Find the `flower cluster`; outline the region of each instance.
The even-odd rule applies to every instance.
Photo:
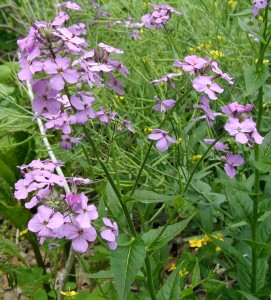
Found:
[[[73,177],[67,179],[55,174],[54,171],[63,162],[54,163],[49,160],[42,161],[40,160],[34,160],[28,165],[24,165],[20,167],[21,172],[24,178],[19,180],[15,185],[16,190],[14,195],[17,200],[25,200],[30,197],[30,201],[25,203],[25,207],[31,209],[38,204],[37,212],[28,223],[28,229],[38,235],[41,245],[47,239],[57,239],[65,238],[71,241],[73,250],[80,253],[86,252],[90,242],[94,242],[97,236],[97,232],[92,222],[98,218],[98,212],[94,204],[90,204],[86,194],[77,192],[77,187],[82,184],[86,184],[92,182],[88,179]],[[115,239],[119,235],[117,223],[107,218],[103,218],[104,225],[101,229],[101,236],[107,243],[110,249],[115,249],[117,246]],[[65,194],[61,194],[61,190],[68,182],[72,183],[72,191]]]
[[[170,5],[165,4],[161,5],[156,5],[154,4],[152,5],[154,10],[149,12],[149,13],[141,17],[141,19],[144,24],[144,26],[151,29],[155,29],[160,30],[164,28],[167,22],[171,17],[172,13],[181,14],[181,13],[172,8]]]
[[[204,115],[193,119],[196,121],[205,119],[209,127],[213,126],[213,123],[216,117],[224,115],[229,119],[224,127],[229,134],[234,137],[237,142],[251,146],[253,143],[260,144],[263,142],[263,137],[258,133],[256,125],[252,117],[247,114],[253,110],[253,104],[242,105],[236,102],[231,103],[225,106],[221,107],[221,112],[212,111],[211,106],[212,100],[217,100],[219,94],[222,94],[225,90],[215,81],[219,79],[227,81],[231,86],[233,83],[233,78],[229,75],[221,70],[218,63],[208,58],[202,58],[195,55],[190,55],[185,57],[183,62],[176,59],[172,66],[182,69],[177,73],[170,73],[157,80],[153,80],[152,83],[157,84],[166,81],[172,89],[176,85],[172,82],[172,78],[181,76],[183,71],[193,76],[192,86],[195,91],[206,94],[200,96],[200,104],[195,104],[193,107],[204,112]],[[244,162],[243,156],[229,152],[221,157],[225,163],[224,168],[227,175],[232,179],[236,174],[236,167],[241,166]],[[158,150],[163,151],[168,150],[168,144],[173,142],[167,133],[157,128],[154,134],[149,135],[149,139],[158,140],[157,145]],[[153,108],[162,112],[172,108],[175,104],[175,100],[165,100],[155,99],[159,102]],[[225,152],[230,148],[221,142],[215,142],[214,149]],[[209,144],[213,144],[216,140],[207,138],[203,140]]]
[[[18,74],[20,81],[29,81],[32,85],[35,97],[32,103],[32,107],[37,117],[43,116],[46,120],[46,129],[54,129],[61,130],[62,134],[62,140],[60,146],[66,149],[72,149],[73,145],[79,143],[81,137],[73,137],[72,124],[83,124],[87,123],[89,119],[95,119],[107,124],[111,123],[107,120],[115,117],[108,118],[109,113],[103,109],[95,112],[93,107],[96,100],[92,93],[86,90],[87,85],[90,90],[95,86],[102,88],[108,88],[120,95],[124,94],[123,88],[125,85],[116,77],[120,74],[127,78],[129,73],[128,69],[119,61],[111,58],[111,54],[123,54],[121,50],[100,42],[97,48],[89,49],[86,40],[81,36],[87,33],[83,23],[76,24],[69,27],[64,27],[69,19],[69,15],[64,11],[60,11],[53,23],[37,22],[31,27],[27,37],[21,39],[17,42],[20,49],[20,62],[21,70]],[[81,7],[69,1],[58,4],[59,7],[71,10],[81,11]],[[118,128],[124,129],[127,122],[120,117],[117,120]],[[132,131],[129,124],[128,130]]]
[[[195,252],[196,251],[200,250],[198,249],[211,242],[213,242],[212,241],[209,236],[205,235],[201,238],[194,238],[190,240],[189,241],[189,245],[191,248],[195,248]],[[224,240],[222,233],[218,233],[211,236],[214,238],[220,240]],[[222,249],[220,247],[216,247],[216,252],[218,252]]]

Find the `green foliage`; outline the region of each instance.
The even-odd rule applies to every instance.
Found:
[[[120,300],[127,299],[128,294],[131,286],[134,281],[137,274],[140,269],[143,265],[145,258],[146,254],[146,250],[143,242],[138,238],[133,240],[131,244],[125,247],[120,247],[112,253],[110,258],[111,268],[115,280],[119,298]]]

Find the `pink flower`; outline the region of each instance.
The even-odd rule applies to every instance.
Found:
[[[188,72],[192,75],[197,74],[198,71],[205,67],[208,63],[208,61],[195,55],[189,55],[191,56],[186,56],[183,63],[176,60],[175,61],[173,65],[174,66],[179,67],[183,69],[183,71]]]
[[[171,99],[166,100],[162,100],[158,98],[154,99],[158,101],[158,102],[154,107],[153,105],[153,109],[158,110],[163,113],[173,108],[176,102],[175,100]]]

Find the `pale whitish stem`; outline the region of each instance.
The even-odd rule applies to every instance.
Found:
[[[53,151],[46,135],[45,129],[42,120],[39,118],[37,118],[37,121],[42,138],[43,142],[45,146],[49,156],[52,161],[52,162],[56,164],[56,170],[57,174],[63,178],[64,183],[65,183],[63,187],[66,193],[67,193],[71,192],[70,188],[67,182],[64,174],[61,168],[58,164],[58,161]],[[59,291],[64,291],[68,276],[69,275],[74,262],[75,257],[75,253],[71,248],[69,252],[69,255],[63,272],[62,277],[60,280]],[[27,81],[27,87],[28,93],[32,101],[34,97],[31,85],[29,81]],[[58,293],[58,300],[62,300],[64,296],[60,293]]]

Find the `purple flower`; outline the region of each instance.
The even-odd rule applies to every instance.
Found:
[[[21,81],[28,80],[32,80],[33,75],[36,73],[41,71],[43,67],[43,63],[37,60],[34,60],[40,55],[40,51],[38,48],[34,48],[30,54],[25,58],[26,57],[22,57],[19,61],[21,67],[21,71],[18,74],[18,76]]]
[[[91,226],[88,228],[82,228],[79,223],[74,220],[73,221],[72,223],[67,223],[63,225],[63,232],[67,238],[67,239],[72,240],[72,246],[73,250],[77,252],[82,253],[86,252],[88,248],[88,242],[94,242],[97,236],[96,229]]]
[[[61,38],[62,42],[68,49],[72,54],[79,54],[82,50],[83,49],[79,46],[85,46],[87,45],[86,40],[75,35],[66,28],[58,28],[57,30],[61,33],[56,35]]]
[[[58,90],[50,89],[48,87],[49,81],[43,79],[38,81],[33,85],[33,90],[34,92],[38,97],[35,98],[32,103],[32,107],[34,111],[35,112],[39,115],[43,113],[48,111],[49,114],[55,115],[59,112],[61,105],[61,104],[57,99]]]
[[[175,88],[175,84],[173,83],[171,79],[175,77],[178,77],[182,75],[182,72],[178,72],[180,73],[170,73],[157,80],[150,81],[156,85],[161,84],[159,83],[164,82],[168,83],[171,88]]]
[[[69,83],[76,83],[80,77],[75,69],[69,69],[68,67],[70,66],[71,60],[70,58],[63,57],[57,56],[59,57],[56,57],[55,61],[48,59],[44,62],[44,68],[43,66],[44,71],[48,74],[53,75],[50,79],[50,83],[52,87],[53,88],[59,91],[63,89],[65,84],[65,81]]]
[[[167,111],[168,110],[173,108],[176,102],[175,100],[171,99],[166,100],[162,100],[156,97],[155,100],[159,101],[158,102],[154,107],[153,105],[153,109],[158,110],[163,113]]]
[[[102,107],[100,107],[100,111],[96,112],[95,115],[96,118],[99,118],[100,121],[106,124],[109,124],[111,121],[112,119],[113,121],[117,113],[108,111],[106,110]]]
[[[27,198],[29,193],[36,190],[37,188],[37,186],[31,174],[26,173],[25,176],[25,178],[23,179],[18,180],[15,184],[15,188],[16,190],[14,193],[14,197],[18,200],[26,199]]]
[[[88,120],[90,117],[91,119],[95,117],[95,114],[92,108],[92,103],[95,102],[95,99],[96,98],[89,96],[93,94],[89,93],[85,92],[86,93],[81,92],[76,95],[71,97],[71,103],[76,110],[77,110],[76,115],[76,120],[77,124],[85,124]]]
[[[153,133],[148,136],[148,139],[157,141],[156,146],[157,149],[162,152],[168,150],[168,147],[170,143],[176,143],[176,139],[169,136],[167,132],[163,130],[159,129],[154,129],[153,132],[155,133]]]
[[[239,154],[227,153],[226,158],[225,156],[226,162],[224,166],[224,169],[226,173],[230,178],[234,178],[236,174],[236,170],[235,167],[237,167],[243,164],[244,162],[244,161],[243,157]]]
[[[59,4],[55,5],[59,7],[68,9],[78,11],[82,11],[82,9],[77,3],[69,1],[65,2],[63,2]]]
[[[213,112],[210,108],[209,100],[205,96],[201,96],[200,99],[202,105],[195,105],[193,106],[194,108],[203,110],[206,114],[206,115],[199,117],[195,118],[194,120],[206,119],[207,122],[209,126],[212,126],[213,122],[214,121],[216,116],[221,115],[221,113],[217,113]]]
[[[215,93],[222,93],[224,90],[218,84],[213,82],[212,79],[212,77],[208,76],[199,76],[193,80],[193,86],[195,90],[199,92],[203,92],[207,94],[208,95],[210,99],[215,100],[217,99],[217,97]]]
[[[58,26],[63,24],[67,21],[69,20],[69,16],[66,12],[60,11],[52,23],[53,26]]]
[[[139,30],[135,29],[133,30],[131,30],[133,31],[129,33],[129,35],[132,39],[137,40],[141,40],[142,38],[140,35],[140,34]]]
[[[60,143],[60,146],[64,149],[71,150],[73,148],[73,144],[77,144],[79,143],[79,139],[77,138],[71,137],[68,135],[63,135],[61,136],[62,140]]]
[[[268,3],[268,1],[266,0],[254,0],[252,4],[252,13],[255,18],[259,13],[259,10],[266,7]]]
[[[109,53],[113,53],[112,52],[119,54],[123,54],[124,53],[123,50],[118,49],[111,46],[103,43],[99,43],[98,46],[103,49]]]
[[[228,81],[229,84],[233,84],[234,82],[233,83],[233,78],[230,77],[227,73],[223,73],[221,69],[218,67],[218,63],[213,61],[211,64],[212,70],[215,73],[219,75],[219,76],[227,81]]]
[[[235,136],[235,140],[243,144],[244,144],[248,143],[249,139],[248,137],[248,133],[251,133],[255,131],[256,130],[256,126],[255,122],[252,121],[252,119],[248,118],[241,122],[240,121],[238,118],[229,117],[228,122],[229,123],[226,123],[224,127],[227,132],[232,136]]]
[[[197,74],[199,70],[200,70],[205,67],[208,63],[208,61],[195,55],[189,55],[191,56],[186,56],[183,63],[178,61],[179,60],[175,60],[173,66],[182,68],[184,70],[182,71],[188,72],[192,75]]]
[[[126,127],[130,132],[135,133],[135,131],[132,127],[131,125],[131,121],[120,118],[121,122],[122,121],[121,125],[118,126],[117,130],[121,131],[125,129]]]
[[[108,245],[111,250],[115,250],[117,246],[117,244],[115,240],[116,238],[119,234],[118,226],[116,222],[112,222],[109,218],[102,218],[103,222],[105,226],[103,228],[102,226],[101,237],[105,240],[106,240]]]
[[[90,223],[91,220],[94,220],[98,218],[98,213],[96,208],[95,205],[91,204],[92,205],[88,205],[88,199],[83,192],[80,196],[81,200],[81,204],[76,206],[74,209],[74,210],[78,215],[76,216],[76,220],[80,225],[83,228],[88,228],[91,226]]]
[[[225,151],[223,150],[228,150],[229,148],[228,146],[221,142],[216,142],[214,146],[214,147],[216,150],[220,150]],[[205,142],[208,144],[210,144],[214,143],[215,139],[209,139],[205,138],[204,141]]]
[[[54,230],[58,229],[62,224],[63,226],[64,220],[63,215],[59,212],[54,212],[52,208],[42,205],[38,207],[38,213],[30,220],[28,224],[28,228],[30,231],[38,233],[39,238],[40,237],[55,237]]]
[[[251,104],[246,104],[245,106],[240,104],[236,102],[234,102],[222,107],[221,106],[221,111],[226,114],[228,115],[237,116],[241,114],[250,112],[253,108],[253,105]]]

